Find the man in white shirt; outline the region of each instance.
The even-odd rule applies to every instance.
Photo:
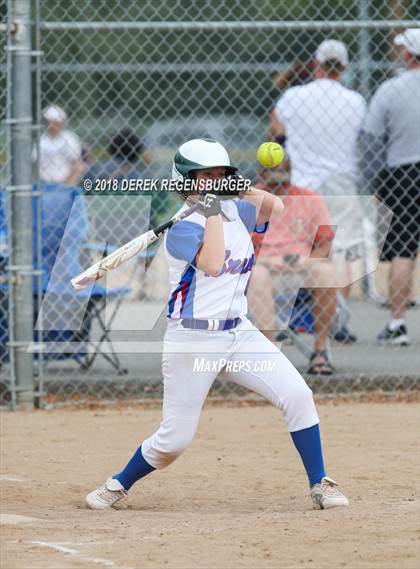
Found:
[[[394,43],[402,47],[402,56],[407,70],[397,76],[384,82],[377,90],[370,103],[369,110],[364,128],[365,133],[366,151],[364,158],[364,174],[368,181],[376,180],[376,193],[379,198],[393,214],[390,225],[381,254],[381,261],[390,261],[389,290],[391,310],[391,318],[384,329],[376,338],[380,344],[402,346],[410,343],[405,323],[405,313],[413,280],[414,264],[418,252],[420,235],[420,202],[419,198],[420,178],[420,29],[411,28],[396,36]],[[383,156],[385,160],[385,166],[375,180],[377,164]]]
[[[81,146],[80,141],[76,134],[65,128],[67,116],[64,110],[56,105],[51,105],[44,111],[43,116],[47,130],[40,136],[39,151],[39,176],[41,181],[52,183],[72,185],[77,185],[79,182],[84,169],[83,163],[81,159]]]
[[[362,213],[358,196],[358,141],[366,111],[366,102],[360,94],[341,85],[340,79],[349,62],[346,45],[336,40],[326,40],[321,43],[316,52],[315,80],[305,85],[293,87],[287,90],[277,103],[270,116],[270,136],[282,143],[287,142],[287,150],[291,160],[292,170],[292,184],[311,189],[324,196],[336,233],[333,243],[333,251],[340,271],[348,272],[350,268],[346,261],[351,261],[358,255],[357,251],[363,240],[362,229]],[[354,336],[348,335],[340,341],[355,341]],[[350,278],[339,276],[339,280],[350,282]]]

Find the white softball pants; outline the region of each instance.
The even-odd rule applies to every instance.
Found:
[[[189,330],[184,328],[177,322],[169,322],[167,331],[165,335],[162,365],[164,383],[163,406],[163,416],[158,430],[142,443],[142,453],[146,461],[156,469],[166,468],[191,444],[197,429],[202,408],[209,391],[222,366],[226,363],[225,374],[228,379],[259,394],[282,410],[288,429],[292,432],[311,427],[319,422],[311,391],[300,374],[284,355],[257,329],[245,318],[239,326],[232,330],[220,331]]]

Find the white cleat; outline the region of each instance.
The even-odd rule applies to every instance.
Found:
[[[314,509],[327,509],[335,507],[344,507],[349,506],[349,501],[337,488],[338,484],[332,479],[328,477],[324,477],[320,482],[314,485],[311,489],[311,496]]]
[[[88,508],[100,510],[114,507],[115,504],[126,497],[127,493],[118,480],[110,478],[106,482],[106,483],[87,495],[86,498],[86,504]]]

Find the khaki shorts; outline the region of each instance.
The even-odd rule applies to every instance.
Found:
[[[325,273],[334,274],[332,270],[333,265],[329,259],[323,259],[305,258],[301,257],[296,265],[292,267],[285,265],[280,266],[271,261],[267,258],[259,258],[257,263],[262,265],[269,269],[272,277],[274,291],[275,290],[282,294],[298,293],[299,289],[304,288],[310,289],[315,288],[326,288],[335,286],[334,282],[327,284],[325,281]]]

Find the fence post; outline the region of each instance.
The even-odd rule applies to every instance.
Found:
[[[7,122],[9,138],[8,152],[9,172],[7,189],[10,193],[10,230],[9,234],[10,256],[10,337],[12,388],[16,390],[14,401],[24,407],[32,407],[34,402],[33,357],[28,351],[29,344],[32,340],[33,328],[33,293],[32,288],[33,268],[32,171],[31,158],[32,148],[31,47],[31,3],[27,0],[8,0],[8,47],[10,64],[8,114]]]
[[[359,71],[360,75],[360,92],[368,101],[370,97],[370,78],[371,70],[370,63],[371,65],[370,42],[370,29],[361,29],[358,34],[359,43],[358,54],[360,65]],[[358,0],[358,18],[364,21],[368,21],[370,16],[369,9],[370,0]]]

